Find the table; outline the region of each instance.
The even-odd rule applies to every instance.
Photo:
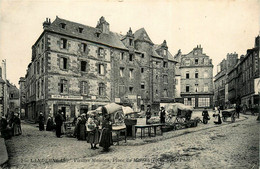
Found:
[[[160,127],[161,133],[161,135],[163,135],[162,126],[165,126],[165,124],[161,123],[157,124],[151,124],[151,127],[155,128],[154,129],[154,136],[156,136],[156,128],[159,127]]]
[[[122,132],[126,133],[125,134],[125,144],[126,142],[127,133],[126,126],[112,126],[112,132],[115,132],[117,136],[117,143],[119,146],[119,134]]]
[[[135,126],[136,129],[140,128],[141,130],[141,140],[144,132],[144,136],[145,134],[145,128],[148,128],[148,134],[150,137],[151,131],[151,127],[153,126],[149,125],[135,125]],[[136,132],[135,134],[135,139],[136,137]]]

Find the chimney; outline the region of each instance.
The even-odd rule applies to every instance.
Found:
[[[43,29],[48,28],[50,26],[51,22],[50,18],[46,18],[46,21],[43,22]]]

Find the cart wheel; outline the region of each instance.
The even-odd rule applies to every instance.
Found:
[[[231,122],[234,123],[235,121],[235,116],[232,116],[231,118]]]

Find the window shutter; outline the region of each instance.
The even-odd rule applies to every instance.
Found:
[[[58,92],[61,92],[61,83],[58,83]]]
[[[68,81],[66,80],[64,80],[64,93],[68,93]]]
[[[62,39],[60,42],[60,48],[63,48],[63,45],[64,41]]]
[[[64,68],[63,65],[63,60],[64,62],[63,58],[60,58],[60,68],[64,69],[62,68]]]

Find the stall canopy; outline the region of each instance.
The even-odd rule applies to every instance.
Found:
[[[109,104],[108,104],[104,106],[106,109],[108,114],[112,114],[116,112],[121,110],[122,112],[122,106],[115,103],[111,103]]]
[[[133,109],[131,107],[127,106],[125,107],[123,106],[122,108],[124,116],[125,115],[127,115],[135,113]]]
[[[169,104],[165,104],[161,106],[165,107],[166,112],[170,113],[177,114],[178,109],[181,110],[192,111],[193,109],[193,107],[191,106],[187,106],[181,103],[167,103]]]

